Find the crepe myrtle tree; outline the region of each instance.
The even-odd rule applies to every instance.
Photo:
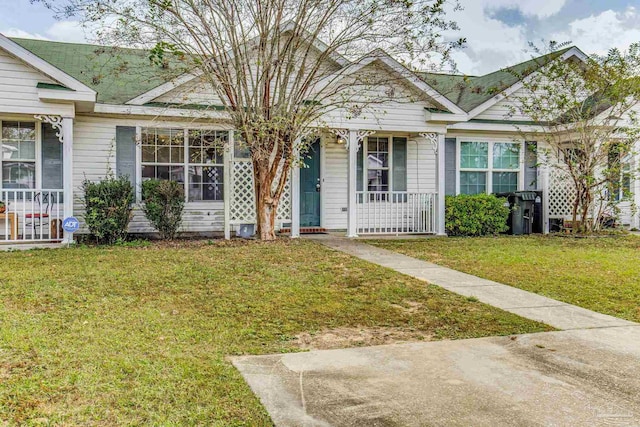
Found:
[[[250,151],[253,166],[258,235],[265,240],[273,240],[276,211],[297,153],[304,153],[309,147],[304,137],[310,128],[322,128],[326,114],[339,109],[349,118],[376,110],[374,106],[398,96],[389,79],[389,73],[362,73],[350,78],[351,71],[368,52],[372,55],[388,54],[401,61],[407,67],[434,68],[452,64],[451,51],[463,45],[464,39],[450,40],[443,36],[458,28],[449,14],[461,8],[457,0],[115,0],[103,1],[81,0],[42,0],[60,16],[74,16],[91,29],[100,43],[147,48],[154,64],[174,71],[176,75],[185,72],[193,74],[213,90],[240,139]],[[369,90],[382,87],[386,90]]]
[[[640,99],[640,44],[634,44],[625,52],[613,48],[604,56],[595,55],[578,59],[563,60],[562,55],[567,49],[568,44],[551,43],[545,50],[552,52],[542,56],[540,67],[535,73],[520,72],[518,76],[523,86],[514,98],[509,115],[522,115],[529,118],[537,126],[519,130],[525,140],[536,140],[543,151],[540,157],[551,170],[556,169],[572,183],[575,190],[572,206],[572,231],[578,233],[597,231],[610,219],[616,215],[618,201],[630,198],[624,184],[630,182],[634,173],[632,161],[640,132],[638,120],[638,110]],[[532,45],[538,57],[546,52]]]

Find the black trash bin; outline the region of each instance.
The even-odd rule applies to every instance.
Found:
[[[516,191],[518,192],[500,193],[496,196],[507,198],[510,208],[510,213],[508,219],[508,225],[509,227],[508,234],[517,235],[521,235],[542,232],[542,192],[534,191]]]

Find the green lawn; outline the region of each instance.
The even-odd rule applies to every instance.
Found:
[[[549,236],[533,236],[525,237],[506,236],[493,238],[439,238],[401,241],[397,240],[370,241],[375,245],[482,277],[503,283],[596,311],[634,321],[640,322],[640,237],[634,236],[577,239],[569,237]]]
[[[414,339],[450,339],[542,331],[550,328],[465,298],[306,241],[280,241],[269,245],[256,242],[154,244],[137,247],[86,248],[0,253],[0,425],[271,425],[266,413],[226,356],[297,351],[295,335],[305,332],[315,333],[350,327],[399,331]]]

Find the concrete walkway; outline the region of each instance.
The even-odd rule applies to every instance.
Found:
[[[452,341],[414,343],[277,355],[234,357],[232,361],[261,401],[277,426],[591,426],[640,426],[640,325],[561,302],[368,245],[360,241],[324,235],[312,237],[330,247],[466,296],[475,296],[481,301],[525,317],[546,323],[564,331],[506,337],[497,337]]]
[[[565,330],[637,325],[636,323],[599,313],[499,283],[484,279],[387,250],[369,245],[362,241],[327,235],[314,235],[309,237],[329,247],[349,254],[372,263],[393,269],[401,273],[439,286],[458,294],[475,297],[480,301],[518,315],[547,324],[561,330]]]

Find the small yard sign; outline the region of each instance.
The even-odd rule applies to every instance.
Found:
[[[74,217],[68,217],[63,220],[62,227],[65,232],[72,233],[78,231],[79,227],[79,220]]]

